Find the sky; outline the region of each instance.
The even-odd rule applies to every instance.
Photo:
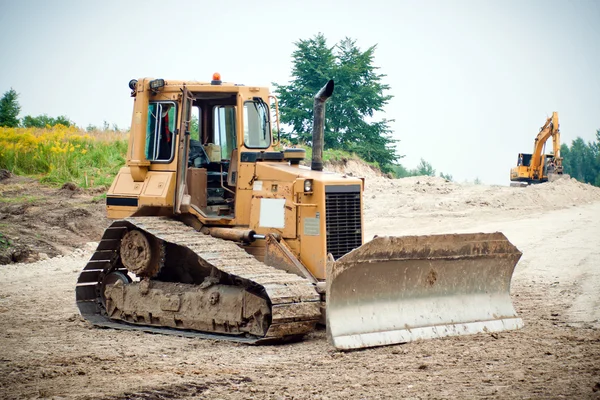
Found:
[[[143,77],[208,81],[217,70],[224,81],[264,86],[291,80],[291,56],[296,42],[323,32],[330,46],[349,36],[363,49],[377,44],[374,61],[394,97],[379,116],[394,120],[391,125],[403,166],[413,169],[422,158],[458,182],[479,180],[487,184],[507,185],[519,152],[532,152],[535,135],[553,111],[558,111],[562,143],[569,143],[578,136],[591,142],[600,126],[600,0],[542,1],[429,0],[415,1],[390,0],[216,1],[68,1],[0,0],[0,94],[13,87],[20,95],[21,116],[47,114],[51,116],[66,115],[79,126],[102,125],[104,121],[125,129],[130,126],[132,107],[128,80]]]

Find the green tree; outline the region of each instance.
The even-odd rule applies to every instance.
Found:
[[[293,64],[292,73],[293,78],[288,85],[273,84],[276,88],[279,99],[279,107],[282,123],[290,125],[293,133],[283,131],[281,135],[293,142],[311,143],[313,96],[333,75],[335,60],[333,49],[327,46],[325,38],[321,33],[312,38],[307,40],[301,40],[295,43],[297,48],[292,54]],[[333,99],[330,99],[327,104],[326,114],[325,135],[326,144],[331,135],[331,127],[329,123]],[[338,91],[336,86],[335,94],[337,98]]]
[[[586,143],[580,136],[571,142],[571,147],[564,143],[561,147],[561,155],[563,158],[563,163],[564,173],[568,174],[572,177],[582,182],[600,186],[600,129],[596,134],[597,140]]]
[[[392,165],[391,170],[394,177],[399,178],[409,177],[416,176],[435,176],[436,171],[430,163],[421,158],[420,162],[415,169],[407,169],[399,163]],[[453,181],[452,175],[441,172],[438,174],[442,178],[448,181]]]
[[[75,124],[65,116],[59,116],[55,118],[49,117],[46,113],[35,117],[28,115],[24,117],[22,121],[22,125],[27,128],[44,128],[47,126],[51,127],[60,124],[60,125],[69,126]]]
[[[192,139],[196,140],[200,140],[199,135],[199,119],[197,115],[193,114],[191,119],[190,126],[190,135]]]
[[[416,171],[416,175],[419,176],[435,176],[436,172],[436,171],[432,166],[432,165],[423,159],[421,158],[420,162],[417,166]]]
[[[453,178],[451,174],[445,174],[442,172],[441,171],[439,176],[447,181],[453,182]]]
[[[4,93],[3,97],[0,100],[0,126],[7,127],[16,127],[19,125],[19,121],[18,116],[20,112],[21,108],[18,99],[19,94],[12,88]]]
[[[392,167],[392,173],[395,178],[402,178],[412,176],[414,176],[413,171],[411,170],[406,169],[402,164],[398,163],[399,164],[394,164]]]
[[[598,174],[594,182],[594,185],[600,187],[600,129],[598,129],[596,133],[596,151],[597,149],[596,158],[596,164],[598,168]]]
[[[325,147],[329,149],[338,149],[355,153],[366,161],[378,163],[385,172],[391,171],[398,158],[395,147],[395,140],[391,138],[390,120],[375,118],[375,113],[382,110],[393,96],[385,94],[390,86],[381,82],[385,75],[377,73],[378,68],[373,65],[376,46],[372,46],[363,51],[356,45],[356,41],[346,37],[333,47],[328,46],[325,38],[321,33],[312,38],[295,42],[296,48],[292,55],[292,80],[286,85],[274,83],[280,101],[281,121],[292,129],[291,133],[283,130],[282,135],[294,143],[302,142],[308,144],[312,143],[312,112],[314,94],[330,79],[334,79],[336,84],[334,94],[327,104],[324,139]]]

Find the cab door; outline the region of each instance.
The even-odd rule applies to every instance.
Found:
[[[183,88],[182,101],[182,111],[179,129],[178,142],[178,158],[176,176],[176,182],[174,208],[173,210],[174,214],[180,214],[184,197],[186,194],[186,178],[188,162],[189,145],[190,137],[190,126],[193,97],[185,85]]]

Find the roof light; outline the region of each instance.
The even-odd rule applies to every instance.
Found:
[[[211,85],[221,85],[222,81],[221,80],[221,74],[217,72],[215,72],[212,77]]]

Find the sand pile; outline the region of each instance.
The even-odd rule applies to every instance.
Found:
[[[390,179],[378,169],[356,159],[345,159],[326,163],[326,170],[352,176],[365,178],[365,199],[364,206],[368,218],[375,217],[397,216],[399,212],[405,215],[416,214],[440,215],[466,217],[478,211],[490,211],[513,210],[523,214],[563,208],[600,201],[600,188],[579,182],[572,178],[565,178],[552,182],[521,187],[479,185],[468,183],[459,183],[451,182],[439,177],[422,176],[397,179]]]
[[[399,210],[406,213],[454,213],[458,216],[464,216],[475,209],[515,210],[537,212],[568,207],[583,204],[600,201],[600,188],[581,183],[571,178],[525,187],[492,186],[454,183],[435,177],[414,177],[399,179],[387,179],[380,177],[366,180],[365,195],[365,210],[379,209],[376,214],[380,216],[392,214]]]

